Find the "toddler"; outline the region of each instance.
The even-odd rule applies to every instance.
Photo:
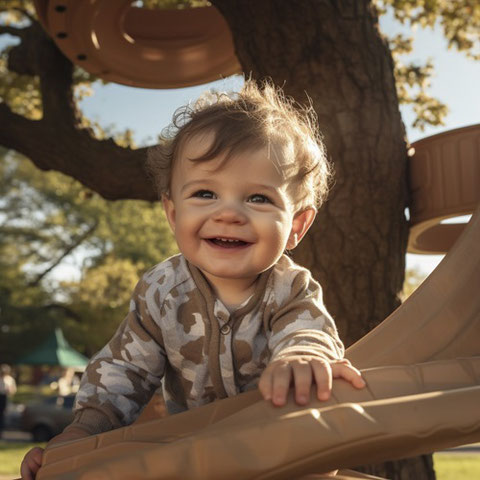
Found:
[[[289,388],[293,383],[295,400],[300,406],[308,403],[313,384],[319,400],[329,399],[333,377],[342,377],[358,388],[365,386],[360,373],[343,358],[344,349],[333,321],[323,305],[321,288],[306,269],[295,264],[284,252],[295,248],[314,221],[316,210],[326,196],[329,169],[311,109],[300,109],[277,88],[267,82],[260,87],[248,80],[239,94],[211,94],[177,113],[172,127],[161,143],[149,153],[148,166],[156,182],[166,215],[181,253],[157,265],[144,274],[134,291],[129,313],[111,340],[89,363],[77,395],[74,422],[51,443],[92,435],[132,423],[162,383],[168,413],[176,413],[258,387],[264,398],[277,406],[285,405]],[[27,453],[21,468],[23,479],[33,479],[40,465],[42,450],[38,448]]]

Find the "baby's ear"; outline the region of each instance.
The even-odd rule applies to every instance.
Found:
[[[162,197],[162,201],[167,220],[173,233],[175,233],[175,208],[174,203],[171,198],[169,194],[163,194]]]
[[[303,237],[311,226],[315,218],[317,212],[313,207],[309,207],[296,213],[293,220],[292,224],[292,228],[287,242],[286,248],[290,250],[294,249],[300,242]]]

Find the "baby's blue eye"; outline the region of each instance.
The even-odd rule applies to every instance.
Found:
[[[206,190],[200,190],[191,195],[194,197],[206,199],[212,199],[216,198],[214,193],[212,191]]]
[[[270,199],[266,196],[261,194],[253,194],[255,195],[251,195],[248,200],[253,203],[272,203]]]

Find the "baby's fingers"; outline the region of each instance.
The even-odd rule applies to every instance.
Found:
[[[291,366],[287,363],[278,363],[275,367],[272,373],[272,403],[277,406],[281,406],[285,405],[287,398],[292,376]]]
[[[366,384],[362,376],[360,371],[354,367],[348,362],[339,362],[331,364],[332,374],[333,378],[342,378],[346,380],[352,384],[356,388],[363,388]]]
[[[310,398],[310,391],[312,383],[312,370],[309,360],[300,359],[299,360],[291,364],[292,368],[295,387],[295,401],[300,405],[304,405],[308,403]]]
[[[311,361],[311,365],[317,387],[317,398],[320,400],[328,400],[332,387],[332,371],[330,365],[327,361],[319,359],[314,359]]]
[[[259,380],[258,388],[264,399],[268,401],[272,399],[272,370],[269,365],[263,372]]]
[[[259,381],[259,389],[262,395],[265,400],[271,400],[274,405],[281,406],[285,404],[291,380],[291,368],[288,362],[278,361],[269,365],[262,374]]]
[[[23,480],[34,480],[37,472],[41,466],[43,453],[43,448],[35,447],[26,454],[21,464],[21,475]]]

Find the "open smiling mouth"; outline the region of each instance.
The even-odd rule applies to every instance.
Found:
[[[249,246],[251,243],[236,239],[230,239],[218,237],[214,237],[216,238],[210,238],[206,239],[207,242],[212,245],[223,248],[229,249]]]

